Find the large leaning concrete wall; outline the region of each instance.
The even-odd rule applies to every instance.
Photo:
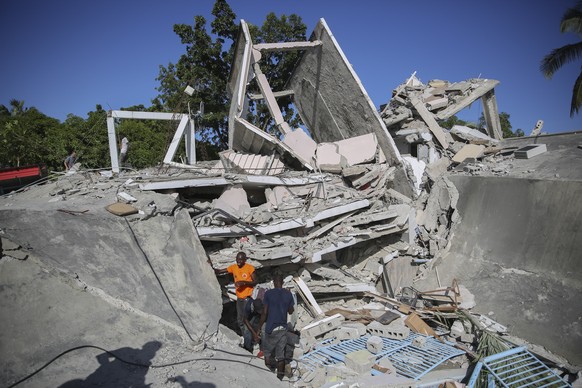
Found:
[[[304,52],[300,62],[288,82],[288,88],[294,91],[293,102],[305,124],[316,142],[332,142],[372,133],[376,134],[380,148],[382,149],[391,165],[400,164],[400,155],[389,133],[359,79],[349,63],[324,20],[320,19],[310,38],[311,41],[318,40],[322,42],[321,46]]]
[[[448,284],[455,278],[474,294],[479,312],[486,314],[492,314],[492,318],[507,326],[510,332],[563,356],[573,363],[582,365],[582,315],[582,228],[581,181],[542,180],[502,177],[454,176],[449,178],[459,190],[457,209],[461,216],[461,223],[456,226],[450,253],[442,259],[438,266],[443,285]]]

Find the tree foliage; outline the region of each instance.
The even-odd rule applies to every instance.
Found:
[[[210,24],[212,36],[207,32],[206,19],[202,15],[194,16],[194,25],[174,24],[174,32],[180,37],[182,44],[186,45],[186,51],[175,64],[160,67],[160,72],[157,79],[161,84],[158,88],[159,94],[154,100],[154,104],[166,110],[177,112],[185,111],[188,102],[195,111],[202,101],[206,107],[197,134],[198,138],[208,145],[213,145],[219,149],[226,149],[228,144],[228,114],[230,99],[227,93],[227,84],[233,58],[234,43],[238,33],[235,14],[225,0],[216,0],[212,11],[213,19]],[[261,27],[249,26],[255,43],[305,40],[306,27],[299,16],[295,15],[277,17],[274,13],[269,13]],[[272,52],[264,55],[261,61],[261,69],[269,81],[273,90],[282,90],[285,81],[291,73],[299,56],[298,52]],[[265,104],[261,102],[251,102],[249,107],[251,112],[249,119],[252,123],[266,130],[273,130],[273,122]],[[285,118],[293,125],[298,121],[291,107],[291,99],[278,100]],[[183,92],[188,85],[196,90],[190,98]],[[258,92],[258,87],[252,83],[248,89],[252,92]]]
[[[569,44],[553,50],[542,59],[540,66],[540,70],[546,78],[551,79],[555,72],[561,68],[567,63],[579,61],[582,57],[582,41],[573,44]],[[572,33],[580,37],[582,36],[582,1],[579,1],[575,7],[567,10],[561,19],[560,28],[561,33]],[[570,112],[570,118],[578,113],[582,105],[582,70],[573,84]]]
[[[0,106],[0,142],[2,150],[0,154],[0,164],[8,166],[21,166],[31,164],[35,164],[45,160],[47,156],[45,143],[48,135],[55,126],[58,126],[59,121],[43,114],[34,107],[24,108],[25,103],[21,100],[12,99],[8,107],[3,105]]]
[[[440,121],[439,124],[442,128],[445,128],[450,130],[454,126],[456,125],[467,126],[468,123],[465,121],[460,119],[455,115],[452,116],[445,120]]]
[[[499,115],[500,125],[502,130],[502,134],[503,138],[508,138],[524,136],[523,130],[519,129],[513,133],[512,129],[512,125],[510,121],[510,115],[506,112],[500,112]],[[486,121],[482,112],[479,121],[479,128],[481,129],[486,128]]]
[[[254,44],[262,43],[304,41],[306,40],[306,27],[301,18],[296,14],[277,16],[272,12],[267,15],[262,27],[250,26]],[[260,65],[261,70],[266,76],[272,90],[277,91],[284,90],[286,82],[292,73],[301,55],[300,51],[274,51],[262,54]],[[249,120],[258,127],[271,133],[277,134],[274,121],[269,113],[267,105],[262,101],[251,102]],[[301,123],[293,108],[290,95],[278,99],[277,101],[285,120],[293,127],[298,127]],[[248,90],[252,93],[260,93],[257,83],[251,83]]]

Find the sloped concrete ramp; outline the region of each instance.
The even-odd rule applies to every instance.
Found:
[[[582,192],[582,182],[577,180],[542,180],[505,177],[452,176],[448,177],[459,190],[458,210],[463,220],[456,227],[450,253],[443,258],[438,268],[443,285],[448,285],[455,277],[475,295],[476,310],[507,326],[510,333],[545,347],[549,350],[565,357],[572,363],[582,366],[582,246],[582,204],[580,200]]]
[[[4,360],[0,380],[10,382],[35,370],[64,350],[86,344],[96,345],[106,349],[143,349],[127,355],[130,361],[148,363],[156,352],[145,349],[175,342],[193,342],[217,332],[222,308],[219,285],[211,268],[186,211],[179,212],[173,217],[155,217],[144,221],[128,222],[105,211],[74,214],[59,211],[3,210],[1,214],[3,237],[27,249],[29,257],[23,260],[5,258],[0,261],[0,282],[3,296],[0,300],[0,357]]]

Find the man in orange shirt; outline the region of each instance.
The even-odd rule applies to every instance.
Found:
[[[237,319],[237,323],[240,329],[242,335],[244,335],[246,329],[243,318],[244,316],[244,311],[247,298],[251,297],[254,287],[257,283],[256,275],[254,266],[246,263],[247,257],[244,252],[238,252],[236,258],[236,264],[231,265],[225,269],[213,269],[218,274],[230,272],[233,276],[237,299],[236,303]]]

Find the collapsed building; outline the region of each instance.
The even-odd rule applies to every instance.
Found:
[[[235,298],[228,278],[216,278],[207,260],[220,269],[232,263],[237,251],[246,251],[262,282],[256,291],[269,288],[273,273],[285,274],[285,286],[295,291],[298,308],[291,320],[296,330],[290,339],[295,369],[291,382],[298,386],[433,386],[454,381],[475,385],[480,378],[495,378],[498,385],[524,378],[533,385],[569,386],[580,369],[582,336],[579,298],[581,294],[579,256],[582,249],[579,197],[582,175],[575,167],[582,160],[579,133],[504,140],[501,136],[494,90],[499,81],[478,79],[452,83],[435,79],[425,85],[414,75],[394,90],[391,100],[378,111],[374,106],[323,18],[307,42],[253,44],[247,24],[241,21],[230,82],[229,150],[220,153],[220,160],[179,166],[167,157],[161,169],[97,173],[80,170],[2,199],[1,227],[2,247],[2,335],[3,381],[14,382],[37,369],[60,352],[100,341],[101,348],[118,349],[135,364],[171,364],[170,371],[138,376],[156,384],[182,384],[207,381],[219,385],[260,382],[270,375],[252,375],[248,365],[238,365],[230,375],[212,377],[220,366],[219,355],[239,339],[229,328],[229,301]],[[77,381],[95,382],[100,368],[120,368],[87,354],[81,366],[67,359],[30,379],[31,386],[54,385]],[[261,52],[299,50],[303,53],[284,91],[272,90],[261,70]],[[443,128],[438,124],[478,99],[482,100],[488,133],[465,127]],[[514,374],[500,376],[491,358],[478,359],[478,345],[494,335],[507,348],[497,356],[521,360]],[[274,136],[253,125],[247,118],[250,98],[264,100],[281,136]],[[305,128],[293,128],[284,120],[276,98],[289,95]],[[185,369],[174,369],[192,353],[202,357]],[[252,96],[247,88],[255,82],[262,94]],[[118,379],[129,379],[123,369],[116,370]],[[231,360],[245,359],[240,350]]]

